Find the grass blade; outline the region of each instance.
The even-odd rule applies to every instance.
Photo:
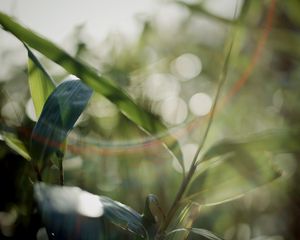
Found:
[[[204,162],[203,165],[208,164],[208,168],[202,170],[199,174],[194,177],[191,184],[188,189],[186,196],[183,201],[194,201],[202,205],[216,205],[242,196],[246,193],[257,188],[273,181],[281,176],[281,172],[272,164],[269,153],[259,151],[251,153],[244,149],[239,149],[234,152],[225,158],[214,162]]]
[[[277,129],[275,130],[270,130],[259,133],[254,134],[244,139],[238,141],[234,141],[229,139],[221,141],[215,144],[207,150],[202,159],[202,161],[207,161],[215,157],[230,153],[242,148],[251,151],[269,151],[274,153],[287,152],[293,152],[298,150],[299,148],[298,142],[299,138],[299,131],[295,130],[283,129]]]
[[[46,101],[48,97],[55,88],[55,83],[35,56],[31,50],[27,47],[26,46],[28,53],[28,73],[29,87],[34,106],[37,119],[38,119],[41,113],[43,106]]]
[[[8,146],[23,157],[27,160],[31,160],[31,158],[29,154],[29,151],[25,145],[16,135],[12,133],[2,131],[4,132],[1,133],[4,140]]]
[[[168,233],[167,236],[180,232],[185,232],[194,233],[194,234],[202,236],[206,238],[206,239],[213,240],[223,240],[223,239],[217,236],[211,232],[205,229],[197,228],[179,228],[181,229],[176,229]]]
[[[106,78],[100,75],[97,71],[81,61],[76,59],[62,49],[58,47],[53,43],[30,30],[22,26],[6,14],[0,12],[0,23],[5,30],[13,34],[20,40],[29,46],[38,51],[50,59],[58,64],[70,73],[75,75],[96,91],[104,96],[117,106],[125,116],[148,133],[156,136],[160,136],[168,130],[156,116],[137,105],[133,101],[126,93]],[[184,170],[183,159],[179,144],[175,138],[169,135],[167,136],[164,135],[161,139],[164,144],[177,159]]]

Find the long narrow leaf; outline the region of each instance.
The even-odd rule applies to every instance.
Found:
[[[41,183],[35,185],[34,190],[35,198],[38,204],[42,219],[48,231],[57,237],[54,239],[110,239],[110,232],[106,233],[106,236],[103,236],[103,223],[111,223],[121,228],[134,233],[139,236],[144,237],[147,235],[144,228],[141,215],[129,207],[121,203],[104,196],[98,196],[82,190],[77,187],[68,187],[52,186]],[[118,239],[123,239],[120,235]]]
[[[29,151],[22,141],[13,133],[6,132],[2,131],[2,133],[1,133],[4,140],[8,146],[23,157],[27,160],[31,160],[31,158],[29,154]]]
[[[276,153],[283,152],[290,152],[297,151],[299,148],[298,141],[299,143],[299,131],[295,130],[296,129],[291,130],[287,129],[281,129],[279,130],[270,130],[259,133],[254,134],[244,139],[235,141],[231,140],[223,140],[210,147],[204,155],[202,159],[206,161],[211,159],[237,150],[242,148],[251,151],[268,151]]]
[[[42,65],[35,56],[31,50],[27,47],[28,55],[28,74],[29,86],[31,95],[35,109],[35,112],[38,119],[40,115],[43,107],[43,106],[46,101],[48,97],[55,88],[55,84],[51,77],[50,76],[46,71]]]
[[[228,140],[224,140],[214,145],[205,153],[199,166],[200,168],[208,164],[208,169],[203,169],[194,179],[187,193],[186,199],[194,200],[204,205],[209,205],[221,203],[241,196],[249,191],[272,181],[282,175],[274,166],[268,157],[270,155],[266,151],[270,153],[291,152],[298,151],[299,130],[294,130],[282,129],[280,130],[266,131],[254,134],[242,140],[236,141]],[[224,158],[211,164],[207,161],[218,157]]]
[[[196,175],[188,189],[185,199],[182,201],[193,201],[197,202],[201,205],[216,205],[242,196],[246,193],[261,186],[271,182],[281,176],[281,172],[272,164],[269,154],[259,151],[250,153],[242,149],[240,149],[231,154],[224,159],[216,161],[213,163],[208,162],[209,167]],[[202,164],[208,164],[206,162]]]
[[[167,236],[169,236],[173,234],[175,234],[179,232],[185,232],[194,233],[194,234],[202,236],[206,238],[206,239],[213,240],[223,240],[223,239],[217,236],[211,232],[205,229],[197,228],[179,228],[181,229],[176,229],[168,233]]]
[[[31,154],[34,161],[38,163],[39,167],[43,167],[49,155],[60,150],[62,144],[65,140],[69,131],[70,131],[78,118],[86,106],[92,94],[92,90],[79,80],[70,80],[62,83],[56,88],[48,98],[43,108],[41,115],[32,132],[31,139]]]
[[[86,64],[76,59],[54,44],[30,30],[22,26],[6,14],[0,12],[0,23],[4,29],[10,32],[20,40],[41,53],[64,68],[68,72],[77,76],[88,85],[111,101],[112,102],[117,105],[121,112],[133,122],[147,132],[155,136],[159,135],[163,132],[167,132],[167,129],[156,116],[135,104],[131,98],[122,90],[107,79],[100,75],[97,71]],[[177,140],[171,136],[160,137],[164,144],[178,160],[182,167],[184,168],[182,154]]]

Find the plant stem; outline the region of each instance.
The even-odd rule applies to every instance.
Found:
[[[221,90],[226,78],[228,69],[228,65],[231,52],[233,44],[233,40],[232,40],[229,47],[228,53],[227,53],[219,80],[217,91],[212,108],[212,109],[208,117],[208,123],[202,140],[195,154],[191,165],[187,175],[184,178],[182,182],[174,200],[167,215],[165,220],[158,230],[158,239],[160,239],[164,237],[164,233],[166,229],[167,229],[177,210],[180,202],[189,183],[195,172],[200,161],[198,161],[199,155],[206,141],[212,122]]]
[[[64,184],[64,177],[63,160],[64,156],[65,144],[64,144],[61,150],[60,152],[60,150],[56,152],[56,156],[58,160],[59,176],[59,183],[62,187]]]
[[[183,180],[177,193],[175,198],[167,215],[165,220],[161,226],[157,234],[162,236],[164,235],[162,233],[166,230],[170,223],[173,217],[177,210],[178,206],[179,203],[185,191],[187,186],[195,171],[197,166],[196,165],[192,165],[188,172],[188,173],[184,179]]]

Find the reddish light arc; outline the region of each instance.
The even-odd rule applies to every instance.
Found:
[[[185,126],[185,128],[171,129],[173,135],[179,138],[185,134],[193,129],[201,123],[202,124],[209,119],[209,115],[218,113],[241,89],[246,84],[254,70],[255,67],[261,56],[266,43],[270,33],[272,29],[272,25],[276,8],[276,0],[271,0],[268,8],[267,15],[264,22],[264,26],[263,30],[249,64],[243,72],[241,76],[235,83],[225,96],[220,102],[217,107],[215,113],[211,112],[204,117],[195,119]],[[88,152],[103,156],[115,155],[124,154],[124,152],[133,153],[137,151],[147,151],[147,149],[153,147],[157,145],[161,145],[161,141],[155,138],[150,138],[150,139],[135,143],[123,144],[119,145],[103,146],[99,145],[87,146],[80,146],[80,144],[67,144],[67,150],[75,154],[79,154]],[[49,142],[45,139],[41,139],[41,136],[31,136],[32,137],[39,141],[44,142],[53,146],[57,146],[57,143]],[[30,130],[24,128],[20,128],[20,133],[25,137],[30,137]],[[158,154],[155,151],[154,155]]]

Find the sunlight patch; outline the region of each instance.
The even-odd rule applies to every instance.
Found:
[[[104,212],[103,208],[103,204],[100,201],[99,197],[95,195],[91,194],[87,192],[82,192],[79,196],[78,203],[78,207],[77,209],[79,213],[85,216],[90,217],[98,217],[102,216]]]

